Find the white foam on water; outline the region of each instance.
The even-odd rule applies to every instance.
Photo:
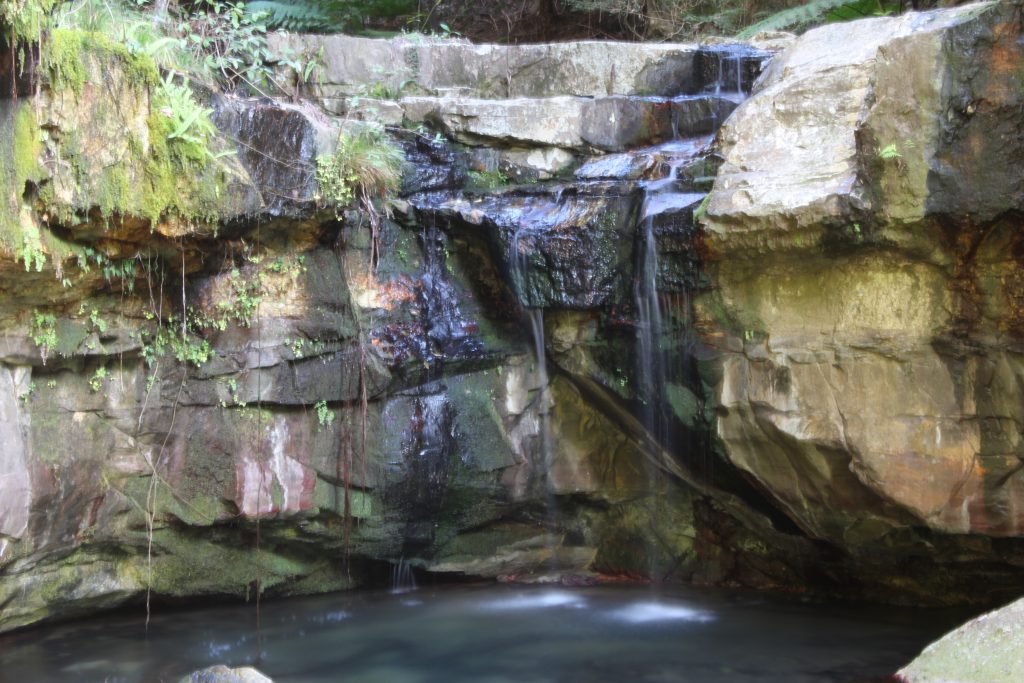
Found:
[[[668,621],[708,622],[714,619],[711,613],[693,608],[677,605],[672,605],[655,602],[643,602],[629,605],[611,613],[616,620],[632,624],[641,624]]]
[[[346,620],[351,616],[350,612],[343,610],[335,610],[316,615],[311,621],[315,623],[323,624],[336,623]]]
[[[561,591],[547,591],[542,593],[527,593],[504,599],[489,601],[482,604],[485,609],[502,611],[514,610],[541,609],[555,607],[582,607],[585,603],[580,597],[569,592]]]

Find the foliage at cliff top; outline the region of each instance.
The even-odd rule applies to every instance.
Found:
[[[5,37],[12,39],[16,43],[22,41],[38,41],[42,31],[48,24],[48,17],[57,0],[0,0],[0,27],[6,28]]]
[[[44,223],[73,226],[94,221],[128,217],[144,219],[153,227],[167,219],[188,223],[217,221],[227,176],[219,162],[214,125],[179,70],[171,69],[161,78],[157,60],[172,38],[142,34],[141,24],[152,25],[124,4],[86,1],[58,5],[47,0],[21,0],[0,4],[5,31],[18,75],[31,84],[5,105],[0,127],[3,133],[0,149],[0,244],[24,261],[26,269],[40,271],[50,256],[59,274],[61,260],[81,253],[81,245],[44,227]],[[83,93],[88,85],[104,87],[119,106],[108,110],[84,104]],[[64,103],[55,111],[46,103],[60,99]]]

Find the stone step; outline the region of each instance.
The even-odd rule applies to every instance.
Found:
[[[432,124],[451,137],[466,144],[528,148],[551,147],[578,152],[616,152],[678,138],[711,133],[737,105],[733,98],[709,96],[687,96],[675,98],[617,96],[590,98],[564,96],[547,98],[525,98],[498,100],[434,97],[407,97],[398,101],[406,124]]]
[[[771,53],[745,44],[703,46],[696,44],[665,44],[593,41],[524,45],[472,44],[463,40],[442,39],[413,34],[389,39],[374,39],[340,35],[271,34],[268,38],[272,50],[304,59],[321,54],[323,65],[310,84],[300,87],[305,96],[328,100],[360,95],[392,100],[403,94],[450,95],[484,99],[569,96],[650,95],[671,97],[713,89],[721,74],[727,75],[723,86],[736,90],[748,89]],[[738,68],[741,79],[729,76]]]

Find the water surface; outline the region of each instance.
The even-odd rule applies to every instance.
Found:
[[[351,593],[263,603],[258,639],[253,605],[177,611],[156,610],[146,635],[141,614],[77,622],[0,637],[0,680],[24,682],[67,681],[99,682],[174,681],[190,671],[216,663],[255,665],[279,683],[343,681],[347,683],[719,683],[854,682],[890,674],[965,616],[958,612],[808,603],[690,588],[653,590],[646,587],[537,588],[503,586],[423,588],[409,593]]]

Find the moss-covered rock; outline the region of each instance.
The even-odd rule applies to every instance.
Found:
[[[896,678],[906,683],[1009,683],[1024,678],[1024,660],[1019,656],[1024,644],[1024,600],[1020,600],[1004,607],[975,618],[929,646],[912,662],[897,673]]]

